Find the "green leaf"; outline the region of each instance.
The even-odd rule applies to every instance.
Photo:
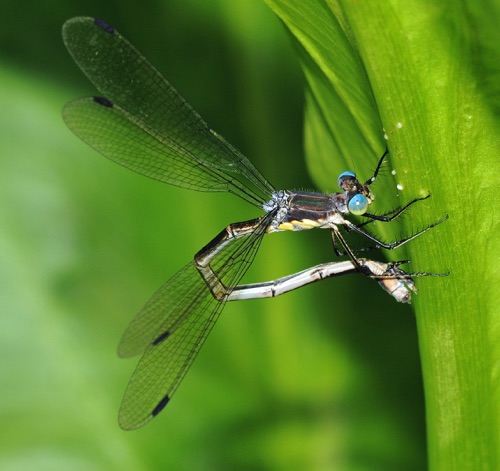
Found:
[[[436,3],[428,1],[387,2],[281,1],[266,0],[268,4],[283,20],[295,38],[308,82],[306,136],[309,168],[321,187],[332,185],[339,160],[355,162],[359,173],[369,172],[383,146],[383,124],[390,152],[389,167],[396,171],[395,175],[382,174],[377,189],[377,207],[382,213],[394,199],[396,184],[400,185],[400,204],[432,192],[432,198],[413,207],[398,227],[407,235],[449,214],[449,220],[407,245],[407,253],[412,262],[412,270],[450,271],[450,277],[418,279],[420,294],[414,297],[426,395],[429,465],[432,470],[499,470],[500,398],[498,359],[500,355],[499,268],[500,249],[498,207],[495,188],[500,178],[499,93],[499,6],[485,2]]]

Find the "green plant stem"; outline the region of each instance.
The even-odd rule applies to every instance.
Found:
[[[377,128],[377,110],[388,140],[391,164],[397,172],[394,181],[403,186],[401,193],[405,198],[432,193],[432,198],[415,208],[402,223],[403,231],[410,233],[448,213],[449,221],[409,244],[407,251],[415,270],[451,271],[447,279],[426,278],[418,281],[420,292],[414,303],[417,322],[425,389],[429,469],[434,470],[500,470],[500,395],[499,378],[500,339],[499,290],[500,281],[499,258],[500,251],[498,210],[496,187],[500,179],[498,97],[489,84],[498,83],[500,72],[487,59],[491,53],[500,54],[499,38],[486,37],[479,23],[492,33],[491,4],[437,3],[423,0],[374,2],[332,1],[266,1],[281,18],[300,45],[299,50],[309,84],[306,132],[309,136],[308,157],[313,175],[330,175],[327,167],[341,156],[332,153],[328,159],[319,148],[340,152],[347,161],[361,148],[381,147],[382,130]],[[337,130],[328,115],[336,107],[344,126]],[[394,193],[394,187],[387,187],[380,194]],[[355,54],[356,58],[342,60],[342,55]],[[325,185],[328,180],[318,177],[319,184]],[[369,126],[360,126],[363,116]],[[311,144],[311,136],[322,141]],[[373,152],[367,165],[373,165]],[[378,109],[367,109],[372,102]],[[353,152],[345,146],[351,141]]]

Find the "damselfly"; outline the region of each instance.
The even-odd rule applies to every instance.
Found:
[[[164,408],[179,385],[227,301],[276,296],[323,278],[358,272],[374,279],[399,302],[410,302],[410,290],[416,291],[412,277],[434,275],[428,272],[409,274],[398,267],[403,262],[385,263],[357,257],[346,242],[339,228],[358,233],[379,248],[394,249],[422,234],[446,218],[409,237],[389,244],[379,240],[363,228],[366,223],[356,225],[344,217],[349,214],[363,215],[371,221],[391,222],[423,197],[412,200],[405,206],[381,216],[366,212],[374,197],[369,187],[376,179],[387,152],[381,158],[372,177],[362,184],[351,171],[339,175],[338,183],[342,191],[331,195],[275,189],[240,152],[211,129],[160,73],[122,36],[111,26],[101,21],[83,17],[68,20],[63,27],[64,42],[74,60],[103,96],[77,99],[66,105],[63,111],[64,121],[77,136],[110,159],[147,177],[181,187],[199,191],[232,193],[264,211],[264,215],[249,221],[231,224],[194,256],[194,263],[189,263],[162,286],[130,324],[119,345],[119,354],[124,357],[143,354],[127,388],[119,414],[120,425],[125,429],[137,428],[147,422]],[[318,227],[330,230],[335,251],[347,253],[351,260],[326,263],[271,282],[238,285],[252,262],[264,235],[271,232],[304,230]]]

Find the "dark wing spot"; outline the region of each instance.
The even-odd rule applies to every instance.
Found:
[[[97,97],[93,97],[94,102],[95,102],[106,107],[110,107],[109,108],[113,107],[113,105],[110,101],[103,97],[99,97],[95,96]]]
[[[166,339],[170,334],[170,333],[168,330],[160,335],[155,339],[153,340],[152,345],[157,345]]]
[[[94,24],[99,27],[106,32],[110,34],[114,34],[115,33],[115,29],[110,25],[102,20],[97,18],[94,19]]]
[[[154,417],[160,413],[165,407],[168,403],[170,399],[168,395],[165,395],[153,410],[150,414]]]

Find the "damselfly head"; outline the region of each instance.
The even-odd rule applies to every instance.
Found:
[[[360,185],[354,172],[349,171],[345,171],[340,174],[338,178],[338,186],[344,191],[352,191],[352,189],[359,185]]]
[[[343,190],[347,204],[350,213],[356,215],[361,215],[365,213],[375,197],[370,190],[368,185],[360,183],[354,173],[350,171],[345,171],[338,176],[338,186]]]

